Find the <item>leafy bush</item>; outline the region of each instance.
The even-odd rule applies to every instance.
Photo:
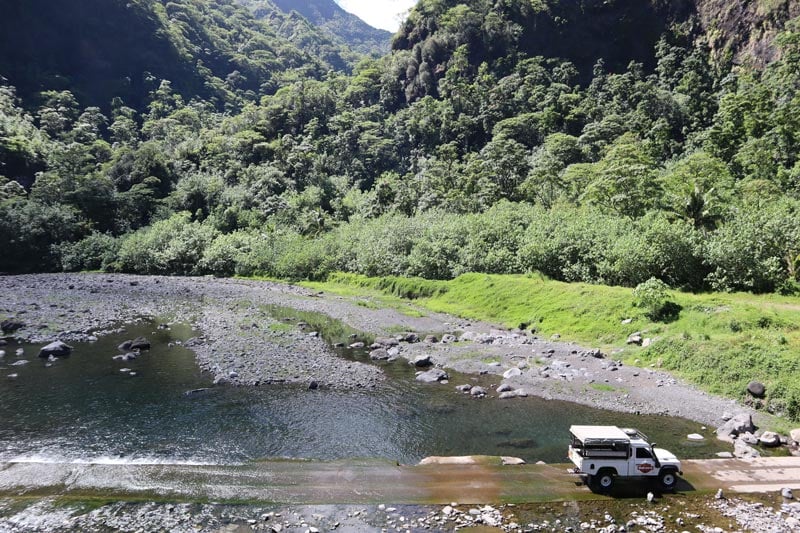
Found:
[[[662,281],[655,278],[651,278],[646,281],[637,285],[633,291],[634,298],[637,306],[645,309],[648,317],[654,320],[657,320],[666,306],[668,297],[668,286]]]
[[[191,222],[189,213],[181,212],[124,237],[119,250],[119,266],[122,271],[146,274],[165,274],[196,275],[202,273],[201,260],[206,249],[219,234],[213,227],[196,222]]]
[[[95,232],[79,241],[72,243],[65,242],[56,247],[60,258],[61,268],[65,271],[104,270],[113,269],[120,246],[120,241],[109,234]]]
[[[0,201],[0,251],[0,272],[16,272],[53,271],[59,268],[58,255],[52,244],[72,240],[85,231],[85,226],[80,220],[76,211],[68,206],[52,206],[20,197]]]

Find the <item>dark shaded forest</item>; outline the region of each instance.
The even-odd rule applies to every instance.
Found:
[[[393,40],[391,53],[379,58],[363,55],[296,16],[276,10],[260,20],[236,2],[83,0],[55,15],[52,3],[39,0],[4,6],[0,35],[0,209],[0,271],[102,270],[160,274],[264,275],[288,279],[321,279],[335,271],[448,279],[465,272],[508,273],[541,272],[553,279],[632,286],[654,277],[677,289],[796,292],[800,262],[800,34],[793,2],[775,2],[739,13],[729,9],[714,19],[713,2],[421,0]]]

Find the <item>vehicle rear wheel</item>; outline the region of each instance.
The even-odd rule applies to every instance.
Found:
[[[603,492],[607,492],[611,490],[614,484],[614,473],[608,470],[603,470],[593,477],[594,482],[597,489]]]
[[[676,486],[677,482],[677,476],[674,470],[668,470],[666,471],[662,471],[659,475],[659,479],[661,486],[665,489],[672,489]]]

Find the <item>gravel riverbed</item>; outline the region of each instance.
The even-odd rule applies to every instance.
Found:
[[[366,301],[324,294],[288,284],[232,279],[85,274],[42,274],[0,277],[0,318],[25,324],[13,334],[22,341],[43,343],[58,339],[66,342],[86,339],[146,316],[190,324],[200,332],[189,344],[202,368],[211,373],[218,384],[251,385],[280,382],[310,384],[334,388],[373,387],[384,378],[379,367],[338,357],[315,331],[282,324],[268,312],[271,305],[324,314],[370,337],[393,337],[399,332],[416,332],[421,339],[433,335],[429,342],[402,343],[395,347],[400,357],[428,356],[436,366],[469,374],[489,374],[514,392],[541,397],[572,401],[611,410],[678,416],[711,426],[721,425],[723,415],[751,411],[731,400],[712,396],[655,368],[628,367],[593,349],[551,339],[540,339],[529,333],[508,331],[486,324],[434,313],[414,317]],[[501,395],[489,389],[489,398]]]

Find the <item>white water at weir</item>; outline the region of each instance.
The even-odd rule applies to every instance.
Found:
[[[491,386],[491,377],[454,376],[449,385],[416,383],[412,369],[404,360],[382,365],[388,376],[386,383],[373,390],[308,390],[299,386],[211,387],[211,377],[200,372],[192,353],[175,343],[191,335],[189,328],[156,329],[152,323],[129,326],[123,334],[102,337],[97,343],[77,343],[71,357],[55,361],[51,366],[36,356],[39,346],[24,346],[22,356],[16,356],[17,345],[6,346],[0,368],[0,462],[118,465],[234,465],[262,459],[295,458],[323,460],[377,458],[411,464],[428,455],[513,455],[531,461],[564,462],[568,426],[575,423],[611,424],[637,427],[680,456],[707,457],[720,449],[712,442],[690,444],[684,436],[697,431],[699,425],[669,417],[637,417],[532,397],[505,401],[493,399],[478,400],[454,391],[455,384],[481,379],[482,385]],[[142,334],[152,340],[152,348],[133,361],[113,361],[119,342]],[[367,361],[364,353],[347,353],[341,355]],[[28,364],[13,365],[22,359]]]

